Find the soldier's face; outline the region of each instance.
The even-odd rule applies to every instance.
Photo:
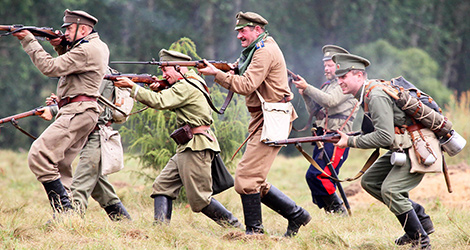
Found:
[[[324,61],[324,74],[327,80],[331,80],[335,78],[335,76],[336,64],[332,61],[334,60],[328,60]]]
[[[253,41],[255,41],[262,32],[260,32],[260,27],[258,26],[254,27],[246,26],[241,29],[238,30],[237,39],[239,39],[241,42],[241,46],[245,48],[249,46]]]
[[[174,84],[181,76],[175,69],[173,66],[166,66],[161,68],[163,74],[163,78],[165,78],[168,82],[170,84]]]
[[[355,76],[352,71],[349,71],[348,73],[342,76],[338,77],[338,81],[342,90],[344,94],[350,94],[355,95],[357,92],[361,87],[364,82],[364,78],[362,72],[358,72]]]

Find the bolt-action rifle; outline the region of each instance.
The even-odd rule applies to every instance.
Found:
[[[123,77],[127,77],[128,78],[135,83],[139,83],[143,84],[148,85],[155,83],[159,83],[158,90],[156,90],[157,92],[170,87],[170,84],[165,80],[156,80],[149,74],[124,74],[119,73],[115,74],[108,74],[104,76],[104,79],[115,81],[119,78]]]
[[[7,31],[6,33],[0,34],[0,38],[2,36],[7,36],[12,34],[23,30],[27,30],[31,32],[34,36],[39,37],[52,39],[59,38],[64,38],[64,35],[60,32],[58,35],[53,29],[53,28],[48,27],[44,27],[26,26],[19,24],[15,24],[17,25],[0,25],[0,31]]]
[[[180,67],[178,66],[190,67],[203,68],[207,67],[203,60],[195,61],[155,61],[155,59],[152,59],[152,61],[112,61],[109,63],[114,64],[143,64],[160,66],[162,67],[169,66]],[[209,61],[209,63],[213,64],[215,67],[225,72],[226,72],[233,70],[237,75],[238,69],[238,68],[232,66],[226,62],[220,61]]]
[[[305,137],[291,138],[283,140],[271,141],[267,141],[264,143],[270,145],[274,146],[277,145],[294,144],[303,143],[320,142],[324,142],[335,143],[339,141],[341,137],[338,133],[330,133],[332,134],[327,134],[319,136],[311,136]],[[354,136],[359,135],[362,133],[360,132],[356,132],[352,133],[348,133],[347,135],[350,136]]]

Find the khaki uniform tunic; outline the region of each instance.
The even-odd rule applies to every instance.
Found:
[[[83,146],[88,136],[95,126],[101,109],[96,102],[75,102],[64,106],[60,109],[55,121],[44,131],[38,139],[34,141],[29,152],[28,159],[29,167],[40,182],[49,182],[60,178],[65,187],[69,188],[72,181],[72,173],[71,164]],[[58,98],[73,97],[79,95],[85,95],[95,97],[99,96],[98,90],[106,70],[109,58],[109,51],[107,45],[100,40],[98,34],[94,32],[85,37],[68,51],[54,58],[45,51],[32,34],[20,41],[25,51],[30,57],[35,66],[45,75],[51,77],[60,77],[57,88],[57,94]],[[64,51],[58,47],[56,51]]]
[[[211,142],[205,135],[197,134],[187,143],[183,145],[178,145],[176,154],[171,158],[160,174],[155,180],[153,184],[153,190],[151,197],[162,195],[168,196],[172,199],[176,199],[182,186],[185,187],[188,200],[192,210],[195,212],[199,212],[210,203],[212,194],[212,186],[211,163],[216,151],[220,153],[220,148],[214,132],[210,129],[206,131],[215,139]],[[178,127],[188,124],[192,127],[196,127],[213,124],[212,111],[202,92],[183,79],[173,84],[171,88],[157,92],[150,91],[136,86],[130,91],[135,99],[153,108],[161,110],[167,109],[175,112],[177,121]],[[203,89],[202,84],[195,79],[203,82],[205,81],[192,70],[185,74],[186,78],[198,86],[198,88]],[[134,96],[137,87],[137,95]]]
[[[383,155],[366,171],[361,180],[361,184],[364,189],[375,198],[385,204],[396,216],[407,212],[414,208],[409,200],[409,191],[416,187],[422,179],[425,174],[415,173],[410,173],[411,164],[408,150],[404,150],[407,155],[407,160],[405,166],[395,166],[390,163],[391,154],[394,152],[390,150]],[[398,108],[392,98],[379,87],[372,88],[380,82],[373,80],[369,86],[365,89],[363,96],[365,105],[368,107],[368,112],[374,126],[374,131],[368,134],[348,138],[348,146],[367,149],[368,148],[384,148],[389,149],[392,145],[394,141],[394,127],[410,124],[410,120],[400,108]],[[356,99],[361,100],[361,93],[356,93]],[[365,84],[369,83],[366,80]]]
[[[311,85],[308,85],[302,96],[305,102],[307,110],[311,113],[313,108],[316,103],[322,107],[321,111],[325,112],[329,118],[319,119],[316,120],[316,125],[330,131],[335,131],[343,125],[347,117],[350,116],[357,102],[353,95],[349,94],[347,95],[343,94],[342,90],[338,83],[337,78],[323,84],[321,88],[319,89]],[[347,133],[352,131],[353,121],[357,112],[357,107],[353,114],[344,127],[342,131]],[[324,126],[327,120],[327,127]]]
[[[254,53],[250,64],[243,75],[234,75],[222,72],[218,72],[215,77],[215,81],[225,88],[239,94],[246,96],[246,103],[247,107],[260,107],[261,103],[255,91],[258,90],[266,102],[280,102],[284,97],[292,95],[288,87],[287,70],[283,54],[279,47],[272,37],[267,37],[264,41],[264,46],[257,49]],[[269,185],[266,181],[268,173],[273,162],[281,147],[276,147],[268,146],[260,141],[262,126],[260,126],[251,138],[247,141],[246,149],[236,169],[235,182],[235,190],[240,194],[264,193],[269,191]],[[262,111],[250,113],[251,117],[248,130],[252,133],[261,121],[263,117]],[[292,113],[291,122],[297,118],[295,110]]]

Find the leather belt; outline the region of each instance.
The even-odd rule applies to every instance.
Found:
[[[258,112],[262,111],[262,110],[261,106],[252,107],[248,106],[247,107],[249,112],[251,113]]]
[[[191,128],[192,133],[195,134],[200,134],[205,135],[212,143],[215,139],[206,131],[210,129],[210,126],[208,125],[202,125],[202,126]]]
[[[411,134],[411,132],[419,130],[424,128],[424,126],[420,123],[415,123],[417,124],[410,125],[405,128],[408,130]]]
[[[93,101],[96,102],[97,100],[97,98],[96,97],[92,97],[84,95],[79,95],[72,98],[68,97],[61,99],[58,104],[59,109],[64,106],[70,103],[77,102],[89,101]]]

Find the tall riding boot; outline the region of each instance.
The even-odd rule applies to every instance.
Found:
[[[347,216],[348,214],[344,206],[343,207],[343,202],[336,193],[334,193],[330,195],[322,195],[321,198],[326,205],[324,208],[325,209],[325,213],[333,213],[341,215]]]
[[[56,180],[42,183],[48,196],[51,205],[54,211],[60,213],[65,212],[69,210],[72,210],[72,206],[67,193],[63,185],[62,184],[60,179]]]
[[[425,213],[425,211],[424,207],[417,203],[411,200],[409,200],[412,204],[412,206],[418,217],[418,218],[422,225],[424,230],[428,235],[433,233],[435,230],[432,222],[430,216]],[[400,245],[405,245],[411,243],[411,240],[409,236],[405,233],[404,235],[399,238],[395,240],[395,244]]]
[[[311,216],[306,210],[299,206],[291,199],[274,186],[271,186],[268,192],[261,200],[261,202],[281,215],[288,220],[288,225],[286,233],[283,235],[286,237],[290,237],[295,236],[298,232],[299,228],[306,225],[311,220]]]
[[[131,220],[131,217],[122,203],[123,202],[120,202],[115,204],[107,206],[104,208],[109,217],[112,221],[119,221],[123,219],[124,218],[130,220]]]
[[[170,197],[163,195],[158,195],[152,198],[154,198],[154,219],[156,224],[165,223],[169,224],[171,219],[172,209],[172,200]]]
[[[413,248],[417,247],[420,249],[431,249],[430,238],[424,230],[414,209],[411,210],[401,215],[397,215],[397,217],[403,227],[405,232],[410,239],[410,243],[411,243]]]
[[[201,211],[204,214],[221,226],[223,227],[227,226],[227,225],[232,227],[241,228],[242,226],[238,219],[219,202],[213,198],[212,197],[210,204],[203,208]]]
[[[242,194],[241,196],[243,208],[245,223],[246,228],[245,232],[247,235],[260,234],[264,233],[262,222],[262,218],[261,203],[260,193],[253,194]]]

